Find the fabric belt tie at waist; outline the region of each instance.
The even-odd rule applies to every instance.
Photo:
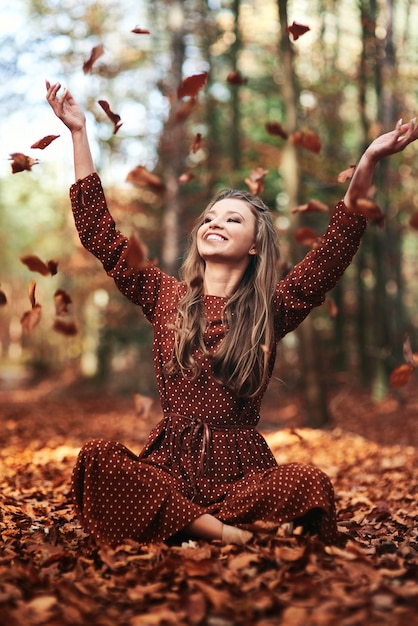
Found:
[[[201,437],[198,472],[198,476],[202,476],[207,468],[207,464],[212,438],[212,431],[232,430],[234,429],[238,430],[245,429],[251,430],[255,428],[253,425],[245,424],[241,425],[213,425],[209,424],[199,417],[190,417],[178,414],[170,413],[165,416],[175,423],[182,421],[186,422],[182,431],[184,435],[184,449],[192,447],[195,442]],[[185,432],[189,430],[187,434]]]

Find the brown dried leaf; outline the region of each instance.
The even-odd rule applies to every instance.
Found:
[[[60,135],[48,135],[32,144],[31,147],[33,149],[39,149],[43,150],[44,149],[48,146],[56,139],[60,137]]]
[[[253,195],[257,195],[261,193],[264,189],[264,185],[263,181],[265,177],[268,173],[268,171],[261,167],[258,167],[253,169],[250,173],[249,177],[245,178],[245,182],[250,191]]]
[[[177,107],[175,111],[174,118],[175,122],[179,124],[185,121],[189,116],[195,107],[197,103],[197,98],[191,98],[180,103]]]
[[[77,326],[74,321],[65,319],[61,318],[63,317],[59,317],[54,320],[53,330],[61,334],[68,336],[73,336],[77,334],[78,330]]]
[[[57,316],[63,317],[67,316],[69,312],[68,307],[72,302],[71,298],[67,292],[61,289],[57,289],[54,295],[55,311]]]
[[[278,136],[286,140],[289,136],[287,132],[279,122],[273,121],[271,121],[266,123],[266,128],[267,132],[271,135]]]
[[[178,182],[181,184],[185,184],[189,182],[195,178],[194,174],[190,172],[185,172],[178,177]]]
[[[236,86],[247,84],[248,80],[247,78],[243,77],[240,71],[233,71],[228,74],[226,79],[228,84],[233,85],[238,85]]]
[[[144,29],[138,26],[136,26],[130,31],[136,34],[150,34],[150,32],[148,29]]]
[[[318,238],[317,234],[312,228],[308,227],[301,227],[295,230],[294,237],[296,242],[301,245],[308,246],[312,246]]]
[[[98,100],[98,103],[112,122],[114,125],[113,134],[116,134],[122,125],[121,116],[118,114],[113,112],[110,107],[109,103],[105,100]]]
[[[397,367],[390,373],[389,380],[389,385],[392,387],[401,387],[406,385],[410,380],[415,368],[414,365],[409,364],[408,362]]]
[[[293,39],[293,41],[295,41],[301,36],[310,30],[310,27],[305,25],[299,24],[294,21],[291,25],[286,28],[287,33],[292,35]]]
[[[104,47],[101,43],[100,45],[94,46],[91,51],[89,58],[83,63],[83,70],[84,74],[90,73],[94,64],[104,53]]]
[[[161,179],[156,175],[148,171],[145,166],[138,165],[132,170],[127,174],[126,182],[129,182],[140,187],[151,187],[155,191],[159,192],[164,190],[165,186]]]
[[[44,276],[51,275],[55,275],[57,272],[58,262],[54,260],[51,260],[46,263],[43,262],[40,258],[35,255],[26,255],[21,257],[20,256],[20,261],[27,266],[29,270],[39,273]]]
[[[134,232],[129,239],[126,251],[126,260],[129,267],[133,268],[142,269],[149,266],[151,263],[148,259],[148,252],[147,248]]]
[[[35,304],[31,309],[23,313],[20,321],[21,321],[22,326],[27,332],[31,332],[39,323],[41,318],[42,312],[42,308],[40,304]]]
[[[292,144],[306,149],[315,153],[319,153],[322,146],[321,141],[317,134],[311,130],[302,131],[298,130],[293,132],[290,136],[290,140]]]
[[[308,203],[295,207],[291,211],[291,213],[306,212],[325,212],[329,211],[329,206],[324,203],[315,199],[311,199]]]
[[[32,280],[31,280],[28,285],[28,296],[32,307],[36,307],[36,299],[35,295],[36,289],[36,282]]]
[[[192,144],[190,148],[191,153],[195,153],[200,149],[202,141],[202,137],[201,133],[197,133],[194,138]]]
[[[418,211],[417,211],[413,213],[409,221],[409,224],[413,229],[418,230]]]
[[[13,174],[24,171],[30,171],[33,165],[38,164],[39,160],[28,156],[22,153],[16,152],[10,154],[11,166]]]
[[[345,180],[351,179],[356,167],[356,164],[352,164],[346,169],[339,173],[337,179],[338,183],[343,183],[347,181]]]
[[[177,91],[177,96],[179,100],[189,95],[192,98],[196,98],[200,90],[204,87],[208,79],[208,75],[207,71],[202,73],[193,75],[187,77],[183,79]]]

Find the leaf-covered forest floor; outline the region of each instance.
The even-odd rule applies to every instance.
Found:
[[[158,403],[141,413],[132,398],[80,395],[76,386],[66,393],[57,393],[53,382],[32,388],[0,393],[1,436],[0,489],[0,625],[99,626],[204,625],[210,626],[255,625],[315,626],[402,625],[418,621],[418,399],[412,385],[374,405],[367,394],[351,388],[334,389],[330,396],[331,425],[325,430],[314,430],[302,427],[300,398],[287,396],[279,407],[273,400],[265,405],[260,426],[279,462],[298,461],[315,463],[332,478],[336,491],[339,529],[348,537],[345,547],[325,547],[314,538],[265,533],[257,536],[243,548],[200,541],[170,547],[165,544],[142,546],[130,541],[114,550],[97,547],[78,525],[69,500],[69,479],[78,448],[87,440],[98,436],[118,439],[137,452],[159,415]]]

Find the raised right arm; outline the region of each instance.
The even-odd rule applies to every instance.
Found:
[[[57,117],[67,126],[71,133],[73,145],[73,154],[74,162],[75,180],[80,180],[95,172],[95,170],[88,139],[86,127],[86,119],[84,113],[68,90],[65,89],[60,97],[58,93],[61,87],[60,83],[56,83],[52,85],[46,80],[46,85],[47,93],[46,98]]]

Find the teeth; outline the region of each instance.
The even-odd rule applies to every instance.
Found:
[[[222,236],[214,234],[210,234],[212,235],[208,235],[207,238],[209,240],[223,241],[225,240]]]

